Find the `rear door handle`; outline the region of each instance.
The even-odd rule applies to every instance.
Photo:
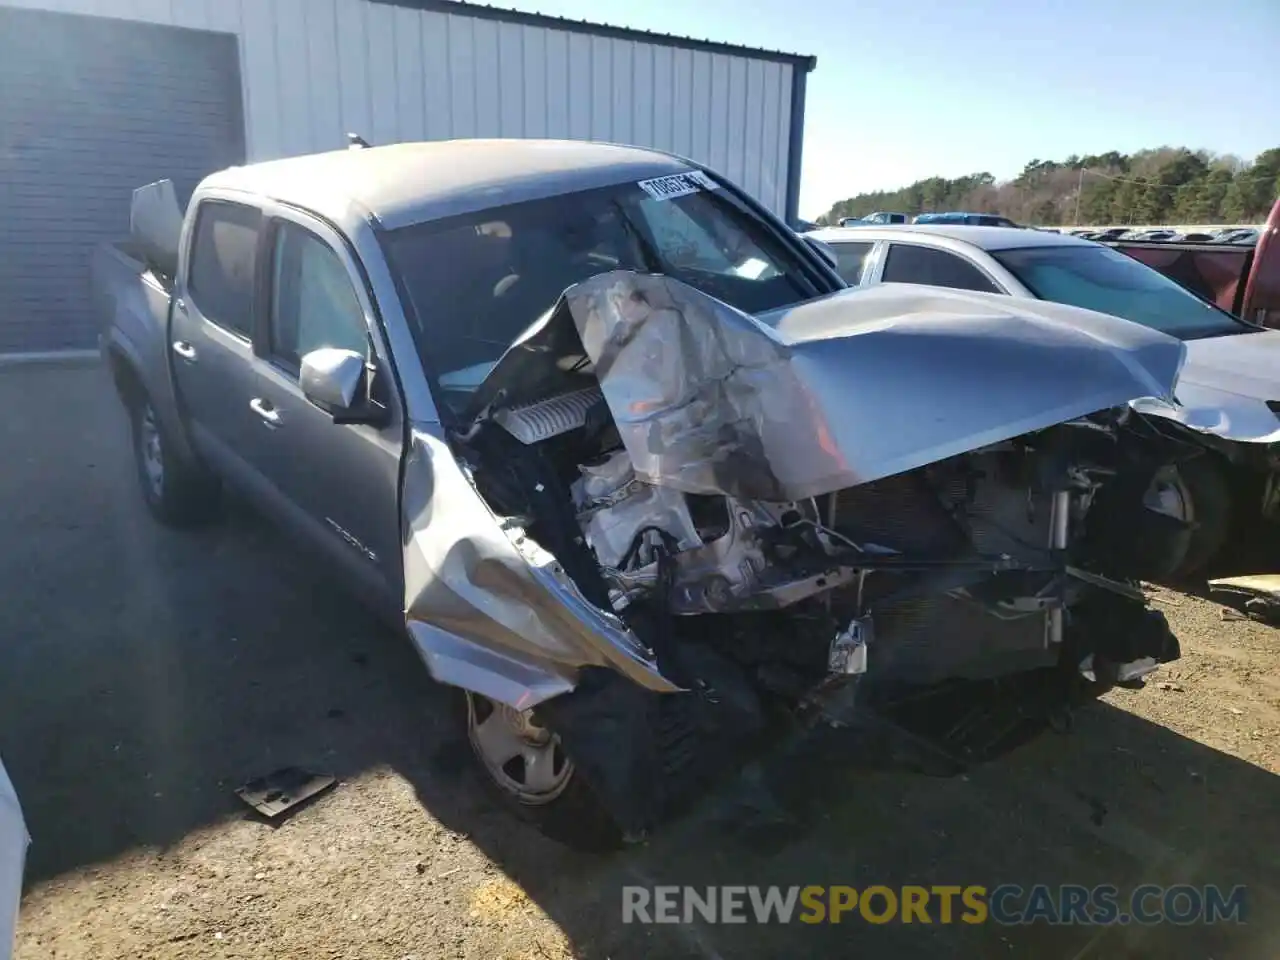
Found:
[[[172,347],[174,353],[187,362],[195,362],[197,354],[193,345],[185,341],[178,340],[173,342]]]
[[[280,425],[280,413],[269,401],[262,398],[254,398],[249,401],[250,409],[261,418],[266,426],[273,429]]]

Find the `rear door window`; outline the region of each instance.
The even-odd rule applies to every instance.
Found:
[[[845,282],[852,286],[858,286],[862,281],[867,259],[874,246],[874,242],[839,242],[832,245],[836,253],[837,259],[837,271]]]
[[[262,221],[261,211],[253,207],[225,201],[204,201],[198,213],[187,281],[187,294],[192,303],[204,318],[246,339],[252,337],[257,247]]]
[[[938,249],[916,245],[895,243],[890,246],[881,278],[883,282],[898,282],[923,284],[967,290],[997,293],[1001,292],[981,270],[953,253]]]

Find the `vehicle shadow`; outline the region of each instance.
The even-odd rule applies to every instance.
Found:
[[[1079,712],[1072,734],[1047,734],[1011,755],[942,780],[885,766],[883,752],[835,731],[791,742],[722,784],[714,795],[641,846],[607,857],[577,856],[511,831],[511,822],[477,817],[473,806],[454,807],[439,775],[403,769],[432,813],[469,836],[565,930],[583,956],[871,956],[1058,957],[1274,957],[1280,934],[1280,822],[1280,778],[1103,702]],[[965,925],[940,923],[935,901],[933,924],[869,923],[855,912],[835,924],[638,926],[622,922],[623,886],[846,885],[861,889],[874,885],[1018,885],[1114,884],[1124,893],[1143,883],[1247,886],[1247,924],[1118,927]]]
[[[30,885],[143,848],[167,849],[200,828],[250,814],[231,792],[246,779],[287,765],[326,770],[345,782],[382,768],[404,777],[429,817],[471,842],[555,922],[582,957],[745,957],[870,955],[1004,957],[1273,957],[1280,953],[1280,778],[1103,703],[1081,712],[1072,735],[1047,735],[999,760],[946,780],[886,768],[883,753],[849,735],[822,734],[783,743],[646,843],[607,857],[577,853],[546,840],[493,801],[471,766],[450,697],[429,679],[410,642],[379,625],[256,515],[231,503],[222,525],[180,534],[150,523],[136,493],[121,420],[100,370],[82,371],[10,371],[0,378],[0,410],[38,409],[41,416],[0,419],[0,448],[17,452],[0,478],[0,563],[5,602],[0,605],[0,752],[20,793],[32,838],[25,881]],[[1248,885],[1248,925],[1116,928],[870,923],[852,914],[839,924],[638,926],[621,922],[623,885],[872,884],[1134,884],[1139,882]]]

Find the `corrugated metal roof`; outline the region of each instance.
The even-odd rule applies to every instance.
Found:
[[[734,44],[623,27],[538,13],[531,13],[461,0],[369,0],[375,3],[490,19],[506,22],[545,27],[583,34],[644,42],[660,43],[665,45],[789,63],[807,72],[816,68],[816,56],[756,48]]]

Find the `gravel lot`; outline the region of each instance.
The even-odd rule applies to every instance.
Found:
[[[148,520],[135,487],[123,420],[102,370],[84,366],[0,369],[0,583],[0,751],[24,803],[32,840],[17,950],[19,960],[129,957],[474,958],[831,956],[1097,958],[1131,957],[1266,958],[1280,957],[1280,635],[1254,622],[1221,619],[1219,606],[1185,594],[1157,594],[1183,642],[1184,656],[1143,691],[1118,693],[1078,716],[1073,734],[1051,735],[963,777],[939,779],[870,767],[840,743],[808,743],[780,749],[651,842],[624,854],[600,858],[575,854],[543,840],[493,805],[470,770],[443,691],[432,684],[406,641],[380,628],[261,520],[234,508],[221,526],[189,535],[163,530]],[[619,922],[622,884],[998,884],[1002,882],[1248,884],[1248,924],[1111,928],[884,925],[636,927]],[[276,827],[248,813],[231,792],[243,780],[290,763],[333,771],[340,785]]]

